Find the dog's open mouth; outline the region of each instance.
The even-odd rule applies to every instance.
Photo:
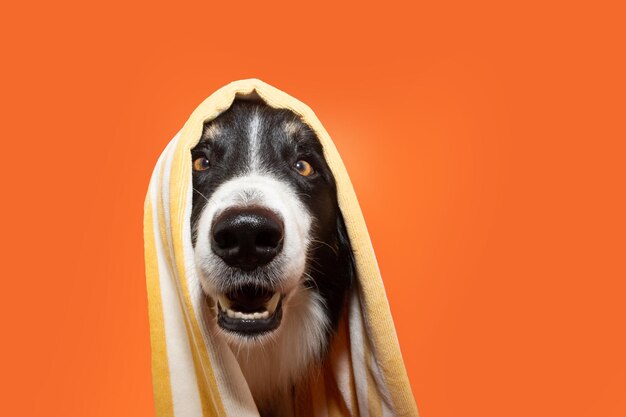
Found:
[[[228,293],[217,296],[218,324],[223,329],[246,336],[255,336],[275,330],[280,324],[282,317],[282,295],[278,292],[273,292],[269,290],[254,286],[247,286]]]

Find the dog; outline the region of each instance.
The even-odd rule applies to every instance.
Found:
[[[193,193],[191,219],[192,242],[201,287],[211,313],[205,323],[212,337],[223,338],[234,352],[261,416],[287,416],[293,414],[293,388],[302,382],[322,364],[345,307],[348,292],[355,278],[355,262],[343,217],[338,204],[335,179],[324,157],[322,146],[314,131],[297,115],[290,110],[273,108],[263,102],[237,98],[229,109],[204,125],[201,140],[191,151]]]

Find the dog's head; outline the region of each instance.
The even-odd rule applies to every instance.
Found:
[[[335,179],[324,157],[322,147],[314,131],[290,110],[272,108],[263,103],[237,99],[229,109],[210,122],[205,123],[201,140],[192,152],[194,194],[192,207],[191,226],[196,262],[203,290],[216,312],[216,323],[220,330],[243,343],[256,342],[277,331],[288,316],[299,317],[299,325],[315,327],[316,331],[328,334],[338,320],[346,291],[354,273],[352,253],[341,213],[338,206]]]

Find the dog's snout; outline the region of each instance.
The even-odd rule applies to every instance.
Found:
[[[212,229],[211,244],[213,252],[223,259],[226,264],[246,270],[251,270],[268,263],[279,253],[282,248],[284,233],[283,221],[271,210],[260,207],[249,207],[247,208],[233,208],[226,210],[215,219]]]

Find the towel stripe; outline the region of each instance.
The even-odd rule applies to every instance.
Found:
[[[165,333],[168,343],[169,370],[172,383],[173,410],[175,415],[184,416],[198,416],[201,412],[201,408],[193,360],[188,339],[184,317],[185,313],[179,300],[176,279],[176,271],[172,268],[171,235],[169,231],[168,213],[167,206],[164,202],[168,201],[169,189],[164,185],[164,179],[169,178],[169,150],[174,147],[170,144],[160,161],[155,172],[159,172],[159,194],[156,189],[151,192],[152,204],[157,206],[158,222],[155,226],[155,233],[160,234],[161,239],[155,242],[158,253],[165,254],[158,259],[161,281],[161,296],[165,320],[164,321]]]
[[[173,408],[165,334],[163,312],[160,287],[160,278],[158,273],[156,247],[154,241],[152,209],[150,199],[146,197],[144,224],[145,236],[146,268],[147,286],[149,302],[149,311],[152,363],[153,389],[155,412],[157,416],[173,416]]]
[[[169,191],[169,201],[164,201],[163,207],[167,214],[165,218],[169,220],[170,242],[169,246],[176,270],[176,289],[183,312],[184,323],[188,340],[188,345],[192,355],[197,387],[199,394],[197,398],[200,402],[203,416],[207,417],[225,414],[223,408],[209,361],[205,359],[206,351],[203,340],[199,333],[198,327],[193,312],[187,287],[182,246],[183,241],[181,223],[176,221],[179,217],[182,204],[172,204],[184,198],[180,190],[171,186],[177,182],[176,177],[177,170],[176,163],[176,146],[169,153],[168,157],[169,169],[165,172],[172,173],[163,177],[162,189]],[[180,140],[173,142],[178,145]],[[178,196],[178,198],[171,197]]]

